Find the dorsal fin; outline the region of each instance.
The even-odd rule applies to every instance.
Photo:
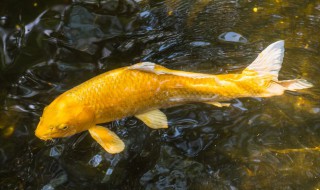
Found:
[[[149,72],[153,72],[155,71],[155,67],[159,65],[156,64],[151,62],[142,62],[135,64],[127,68],[131,69],[140,70]],[[162,67],[161,65],[160,67]]]
[[[196,73],[190,72],[181,71],[168,69],[167,68],[157,64],[150,62],[140,62],[142,63],[138,63],[127,68],[130,69],[140,70],[142,71],[149,72],[157,74],[167,74],[185,77],[196,78],[214,78],[214,76],[209,74]]]
[[[271,75],[273,80],[277,81],[278,79],[278,75],[279,71],[281,68],[283,60],[284,54],[284,42],[285,41],[281,40],[270,45],[260,53],[258,57],[242,72],[242,74],[251,73],[254,71],[258,73],[258,75],[264,76],[265,75]]]

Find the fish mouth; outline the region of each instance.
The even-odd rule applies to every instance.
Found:
[[[45,141],[52,140],[53,140],[53,138],[46,136],[37,137],[40,139]]]
[[[35,132],[35,136],[42,140],[46,140],[44,141],[49,140],[53,139],[52,138],[52,134],[51,133],[47,134],[40,133],[37,129]]]
[[[54,133],[52,130],[44,132],[38,129],[36,129],[35,134],[35,136],[42,140],[48,141],[46,140],[53,140],[51,139],[61,136],[56,134],[58,133]]]
[[[48,141],[46,140],[52,140],[54,138],[61,138],[70,136],[74,134],[76,133],[74,132],[70,132],[72,131],[61,133],[63,132],[55,132],[50,130],[49,132],[45,133],[43,133],[38,130],[35,131],[35,136],[42,140]]]

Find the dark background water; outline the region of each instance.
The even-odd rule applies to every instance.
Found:
[[[109,0],[103,1],[67,0],[39,1],[1,0],[0,5],[0,56],[0,189],[197,189],[320,189],[320,92],[319,88],[320,58],[320,0],[268,0],[264,1],[208,0]],[[59,94],[102,72],[143,61],[152,61],[173,69],[216,74],[238,72],[245,68],[268,44],[280,39],[285,40],[286,53],[280,79],[304,78],[314,84],[314,88],[298,92],[288,92],[283,96],[268,98],[246,98],[233,100],[230,107],[219,108],[203,104],[191,104],[163,110],[169,119],[170,127],[164,130],[152,130],[133,117],[105,124],[119,135],[126,143],[125,151],[116,155],[107,154],[86,132],[51,142],[43,142],[33,135],[43,108]],[[227,42],[218,39],[220,34],[231,31],[237,32],[247,39],[247,43]]]

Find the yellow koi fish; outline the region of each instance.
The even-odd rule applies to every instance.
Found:
[[[218,106],[223,106],[223,104],[218,102],[244,97],[269,97],[283,94],[285,90],[293,91],[313,87],[310,83],[301,79],[278,81],[278,73],[281,67],[284,54],[284,41],[279,41],[270,45],[257,57],[255,61],[239,74],[229,74],[213,75],[171,70],[159,65],[148,62],[139,63],[134,65],[113,70],[97,76],[67,91],[56,98],[50,105],[45,108],[42,116],[34,134],[41,139],[46,140],[54,138],[65,137],[84,131],[88,130],[92,137],[109,153],[119,153],[124,149],[125,145],[121,139],[114,133],[108,129],[97,124],[105,123],[130,116],[134,116],[141,120],[149,127],[154,129],[167,128],[167,119],[164,113],[158,109],[165,108],[192,102],[203,102]]]

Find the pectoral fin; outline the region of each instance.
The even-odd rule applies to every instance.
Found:
[[[149,127],[154,129],[167,128],[168,128],[167,122],[167,118],[165,114],[159,110],[154,110],[142,114],[136,115],[134,116],[136,117],[142,121]]]
[[[230,103],[226,103],[214,102],[205,102],[205,103],[216,106],[217,107],[221,107],[219,108],[224,107],[229,107],[230,105]]]
[[[120,152],[124,150],[125,146],[124,142],[113,132],[106,128],[101,126],[94,126],[89,129],[89,131],[92,137],[108,152],[112,154],[115,154]]]

